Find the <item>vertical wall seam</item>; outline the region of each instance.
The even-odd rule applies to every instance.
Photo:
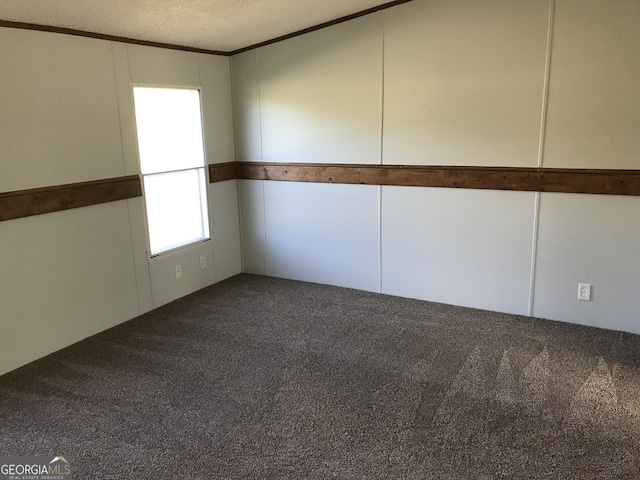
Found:
[[[545,69],[544,74],[539,142],[537,164],[537,168],[542,168],[544,161],[544,152],[546,144],[546,136],[548,105],[551,62],[556,0],[550,0],[549,5],[547,39],[545,61]],[[540,204],[541,196],[540,192],[536,192],[534,198],[534,211],[532,241],[531,266],[528,316],[533,316],[535,290],[538,247],[540,208]]]
[[[385,70],[385,14],[384,10],[381,14],[380,26],[381,28],[381,42],[380,46],[381,50],[381,64],[380,87],[380,115],[379,136],[380,134],[379,143],[379,164],[383,165],[384,130],[384,110],[385,88],[384,76]]]
[[[213,284],[217,283],[218,276],[217,271],[214,245],[216,241],[215,236],[214,220],[212,216],[213,210],[211,207],[211,198],[210,189],[215,188],[209,181],[209,160],[207,157],[207,141],[205,117],[204,100],[206,96],[203,86],[200,65],[202,54],[196,53],[196,62],[198,73],[198,77],[201,117],[202,129],[203,149],[205,160],[205,175],[206,187],[204,192],[200,191],[200,195],[204,194],[206,199],[208,221],[212,264],[211,269],[213,272]]]
[[[203,146],[203,150],[205,157],[205,179],[206,183],[204,191],[200,193],[205,195],[208,212],[207,213],[209,226],[209,230],[211,254],[212,263],[211,267],[214,284],[220,281],[219,272],[217,266],[215,245],[217,241],[217,234],[216,234],[214,209],[212,207],[212,197],[211,189],[216,188],[215,184],[209,182],[209,160],[207,156],[207,126],[205,110],[205,100],[207,96],[207,92],[205,91],[202,79],[201,66],[201,61],[205,59],[204,54],[196,53],[197,64],[201,113]]]
[[[127,169],[125,156],[124,139],[122,119],[122,114],[120,106],[120,92],[116,66],[114,47],[114,42],[111,42],[112,63],[113,67],[114,81],[116,93],[116,103],[120,136],[123,170],[123,174],[127,175]],[[131,255],[138,305],[138,314],[142,314],[143,310],[140,293],[138,273],[137,264],[135,256],[135,247],[133,237],[132,226],[131,209],[130,205],[131,199],[128,199],[126,203],[127,211],[127,216],[129,231],[129,236],[131,247]],[[127,54],[127,68],[128,66],[128,52]]]
[[[537,167],[540,168],[543,166],[544,152],[546,141],[546,133],[549,91],[552,45],[554,28],[555,0],[550,0],[548,16],[548,22],[547,41],[545,59],[545,68],[543,81],[542,104],[541,118]]]
[[[118,80],[116,70],[116,65],[114,47],[114,42],[111,42],[111,47],[114,81],[116,93],[116,103],[118,118],[120,136],[121,146],[122,161],[123,171],[123,175],[127,175],[127,169],[125,157],[124,140],[123,130],[121,118],[122,113],[120,107],[119,95]]]
[[[379,164],[383,165],[384,137],[384,115],[385,93],[385,84],[384,80],[385,74],[385,19],[386,13],[384,10],[381,14],[380,24],[381,30],[381,76],[380,81],[381,88],[380,103],[379,158]],[[378,213],[379,241],[379,293],[383,293],[383,246],[382,203],[383,187],[380,185],[378,189]]]
[[[196,54],[196,58],[197,62],[196,61],[198,73],[198,78],[199,86],[202,87],[202,83],[200,65],[200,54]]]
[[[254,50],[254,58],[257,95],[258,95],[258,107],[259,133],[260,155],[260,162],[264,161],[263,148],[262,114],[261,97],[261,85],[259,73],[258,50]],[[262,191],[263,207],[264,241],[264,272],[268,277],[267,260],[268,249],[267,236],[266,200],[265,189],[265,182],[263,179],[261,182]]]
[[[233,159],[234,163],[238,161],[238,147],[236,141],[237,136],[236,132],[238,131],[236,117],[236,109],[233,68],[233,57],[229,57],[229,73],[232,114],[232,126],[234,154]],[[240,265],[242,274],[246,272],[245,263],[245,248],[244,241],[245,235],[243,227],[243,221],[241,196],[240,187],[240,180],[236,178],[236,197],[238,212],[238,216],[240,240]]]
[[[235,90],[234,85],[233,62],[233,57],[229,57],[229,70],[230,92],[231,96],[232,116],[232,126],[234,153],[234,161],[237,162],[238,160],[238,150],[236,140],[237,136],[236,133],[238,129],[237,121],[236,116],[236,111]]]
[[[244,239],[242,218],[243,219],[241,206],[240,189],[240,182],[239,178],[234,180],[236,187],[236,200],[238,215],[238,223],[239,231],[238,229],[239,236],[240,246],[240,272],[245,274],[244,250],[244,246],[243,239]]]
[[[536,275],[537,253],[538,237],[540,201],[540,192],[535,192],[534,199],[533,225],[531,259],[530,282],[529,300],[528,311],[528,316],[533,316],[534,299]]]
[[[149,243],[148,232],[145,224],[144,228],[146,268],[151,305],[151,309],[157,308],[154,291],[154,286],[151,280],[151,276],[149,260]],[[129,51],[129,45],[125,45],[125,49],[127,60],[127,67],[129,83],[129,91],[131,95],[131,99],[133,102],[133,91],[132,86],[133,80],[131,74],[131,69]],[[143,196],[141,200],[143,212],[143,222],[145,222],[146,214],[146,200],[144,200],[144,183],[141,177]],[[136,166],[137,174],[140,176],[139,158],[136,161]],[[138,144],[137,133],[135,139],[136,156],[138,156]],[[135,113],[133,119],[135,126]]]
[[[379,237],[379,293],[383,293],[382,261],[383,259],[382,242],[383,233],[382,220],[382,204],[383,186],[379,184],[378,189],[378,215]]]

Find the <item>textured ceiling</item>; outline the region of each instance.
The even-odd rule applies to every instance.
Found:
[[[0,20],[54,26],[137,39],[219,51],[232,51],[387,3],[390,0],[1,0],[0,5]]]

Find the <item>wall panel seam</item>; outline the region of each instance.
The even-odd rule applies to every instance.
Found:
[[[385,97],[385,26],[386,10],[380,13],[381,33],[381,78],[380,117],[379,164],[383,166],[384,160],[384,131]],[[378,222],[379,232],[378,243],[379,253],[378,257],[379,265],[379,282],[378,289],[381,294],[383,290],[383,224],[382,226],[383,190],[381,184],[378,188]]]
[[[550,69],[551,65],[552,47],[554,28],[555,0],[550,0],[549,7],[547,38],[545,61],[545,69],[543,83],[542,102],[541,119],[537,167],[542,169],[544,158],[544,151],[546,143],[547,116],[548,110],[549,86],[551,73]]]
[[[254,52],[254,57],[256,77],[256,86],[258,98],[258,110],[259,134],[260,156],[260,160],[264,161],[263,140],[263,127],[261,93],[261,83],[258,57],[259,49]],[[264,269],[265,275],[268,275],[268,264],[267,257],[268,253],[267,232],[266,205],[266,201],[265,186],[264,182],[261,182],[262,194],[262,203],[263,211],[262,211],[264,227]]]
[[[533,221],[532,236],[531,259],[530,279],[529,296],[528,315],[533,317],[533,312],[535,289],[536,276],[537,256],[538,235],[540,211],[540,199],[541,195],[540,192],[535,192],[534,202]]]

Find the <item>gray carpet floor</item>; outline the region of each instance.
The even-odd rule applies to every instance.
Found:
[[[623,479],[640,478],[640,336],[312,284],[242,274],[208,288],[0,377],[0,455],[64,455],[70,462],[76,479],[498,479]]]

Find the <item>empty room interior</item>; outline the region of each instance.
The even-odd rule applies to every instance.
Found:
[[[296,1],[106,2],[71,0],[44,2],[11,0],[0,5],[0,457],[64,456],[76,478],[525,479],[640,479],[640,4],[635,0],[510,0]]]

